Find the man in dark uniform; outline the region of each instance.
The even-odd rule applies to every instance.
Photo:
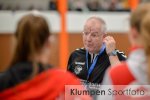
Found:
[[[81,79],[82,81],[87,82],[96,83],[100,84],[102,82],[104,74],[107,68],[111,65],[119,64],[120,62],[126,60],[126,57],[123,52],[118,52],[120,51],[116,49],[116,44],[114,38],[110,36],[106,36],[106,25],[103,19],[96,17],[90,17],[86,22],[84,26],[83,36],[83,40],[84,48],[76,49],[70,56],[68,63],[67,70],[68,70],[73,73]]]

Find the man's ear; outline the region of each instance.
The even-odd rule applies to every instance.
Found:
[[[103,43],[106,36],[107,38],[107,33],[104,33],[102,39]]]
[[[107,35],[107,33],[104,33],[103,37],[104,39]]]

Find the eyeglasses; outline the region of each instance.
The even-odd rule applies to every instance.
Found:
[[[88,32],[84,31],[82,32],[84,36],[88,36],[89,35],[94,38],[101,36],[101,35],[103,35],[98,32]]]

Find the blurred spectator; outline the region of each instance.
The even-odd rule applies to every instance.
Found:
[[[105,11],[129,11],[129,0],[69,0],[67,1],[68,3],[68,10],[73,11],[102,11],[100,10]],[[19,5],[12,5],[15,4],[11,2],[15,2],[10,0],[9,2],[4,2],[7,0],[0,0],[0,9],[9,10],[23,10],[25,9],[30,10],[35,9],[34,7],[38,8],[38,10],[55,10],[53,11],[57,10],[57,0],[45,0],[44,2],[40,2],[41,5],[39,5],[35,6],[36,5],[34,1],[35,0],[31,0],[31,2],[26,2],[25,4],[27,5],[23,5],[23,3],[18,3],[23,1],[21,1],[21,0],[16,3],[21,4]],[[149,0],[140,0],[141,3],[149,2]],[[32,5],[34,6],[30,6],[31,5]],[[46,6],[43,6],[44,5]],[[15,6],[17,7],[14,7]],[[23,7],[25,8],[22,8]]]
[[[15,7],[11,9],[13,11],[22,10],[24,10],[20,8],[20,5],[16,5]]]
[[[91,0],[87,2],[87,6],[90,11],[98,11],[99,10],[101,6],[99,1],[97,0]]]
[[[0,10],[2,10],[2,4],[0,4]]]
[[[122,3],[117,0],[111,0],[108,10],[111,11],[117,11],[123,9],[123,8],[120,3]]]
[[[75,0],[68,0],[68,9],[69,11],[73,10],[73,3],[71,3]]]
[[[150,2],[150,0],[139,0],[143,3]]]
[[[34,10],[34,6],[32,5],[27,9],[30,10]]]
[[[109,4],[110,0],[100,0],[101,8],[101,10],[108,10],[109,6]]]
[[[49,10],[57,10],[57,0],[50,0],[49,3]]]
[[[12,7],[9,5],[8,4],[4,10],[12,10]]]
[[[130,11],[130,6],[128,0],[122,0],[123,10],[126,11]]]
[[[78,11],[85,11],[87,8],[84,0],[73,0],[75,1],[72,0],[73,6],[73,10]]]

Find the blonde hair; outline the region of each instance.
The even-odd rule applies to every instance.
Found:
[[[149,44],[150,38],[150,13],[149,15],[150,9],[150,3],[145,3],[147,4],[142,4],[138,6],[138,8],[133,11],[131,15],[130,22],[130,26],[136,28],[136,30],[137,30],[140,35],[141,33],[141,35],[143,39],[143,44],[146,55],[148,65],[147,69],[148,71],[147,73],[149,82],[150,84],[150,42]]]
[[[150,12],[150,3],[145,3],[147,4],[142,4],[138,6],[138,8],[134,10],[131,14],[130,21],[130,26],[136,28],[139,33],[141,33],[140,30],[141,25],[140,27],[142,20],[147,13],[149,10]]]
[[[145,53],[147,57],[148,69],[147,67],[148,71],[148,75],[149,82],[150,84],[150,41],[149,43],[150,39],[150,13],[148,13],[143,19],[141,25],[141,32],[143,40],[144,45]]]

